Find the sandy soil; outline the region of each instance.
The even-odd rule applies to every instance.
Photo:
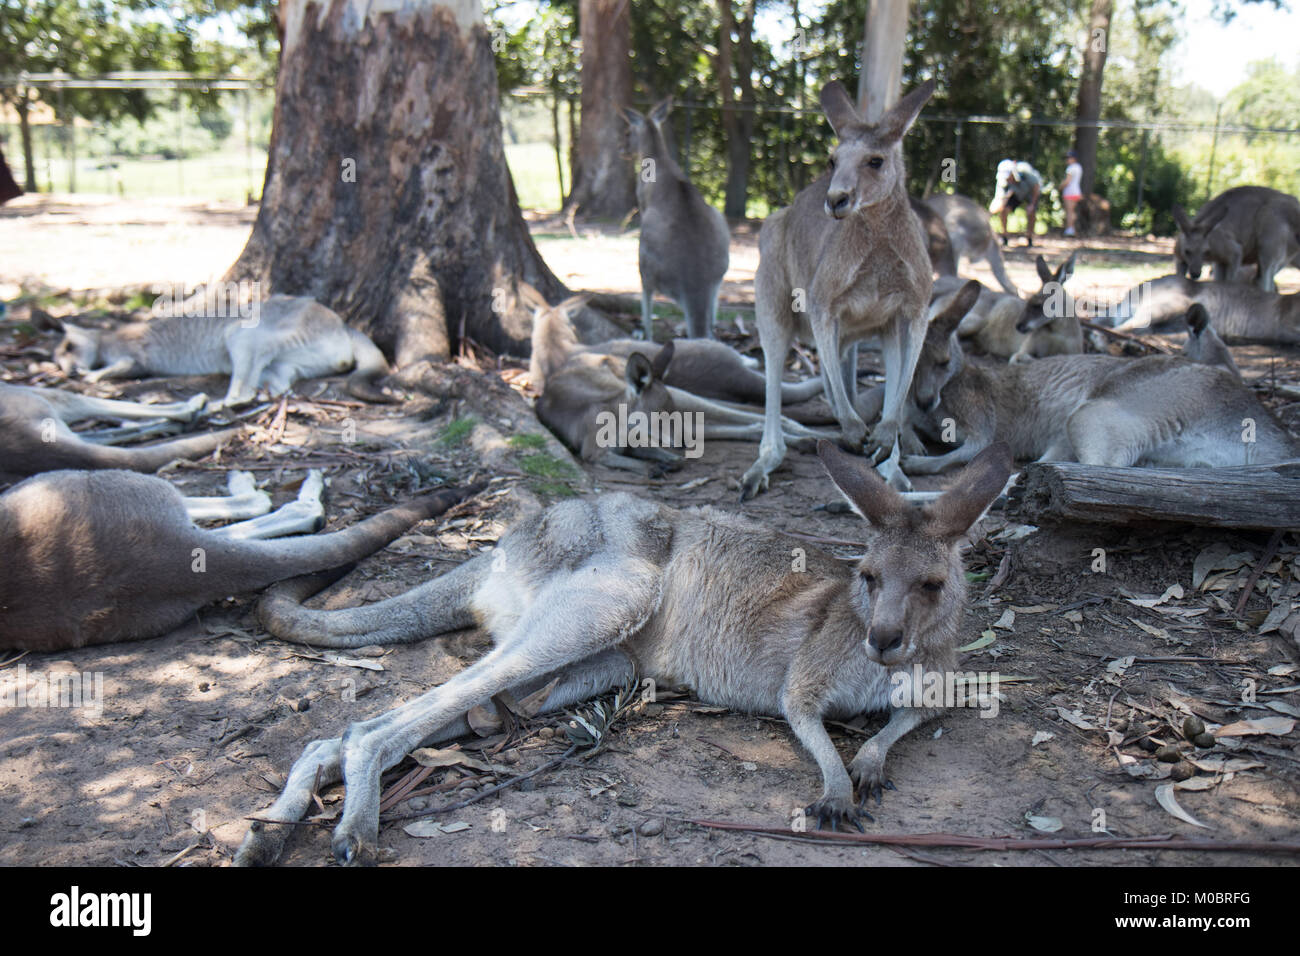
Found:
[[[1172,745],[1188,710],[1212,724],[1284,714],[1300,705],[1300,655],[1290,638],[1258,631],[1278,589],[1300,575],[1300,556],[1289,542],[1266,568],[1241,620],[1230,610],[1267,537],[1164,529],[1131,533],[1060,529],[1030,535],[1010,516],[995,512],[971,552],[972,598],[962,642],[992,633],[993,641],[965,655],[965,666],[1025,679],[1004,685],[997,717],[954,711],[897,744],[889,768],[898,790],[887,793],[868,832],[1034,835],[1028,817],[1059,820],[1058,836],[1090,837],[1099,808],[1111,833],[1265,842],[1293,838],[1300,825],[1300,733],[1263,735],[1191,753],[1205,767],[1176,799],[1206,830],[1181,821],[1156,804],[1155,790],[1169,770],[1135,742],[1145,731]],[[388,709],[452,675],[483,652],[483,636],[469,633],[349,657],[343,665],[266,637],[257,624],[250,595],[207,609],[178,631],[156,640],[0,661],[0,684],[17,673],[99,672],[105,682],[102,714],[72,708],[11,710],[0,725],[0,864],[224,865],[243,835],[246,817],[265,807],[306,742]],[[1178,853],[1156,850],[989,853],[826,845],[700,828],[686,820],[725,820],[788,829],[792,813],[818,795],[820,776],[781,721],[729,713],[680,697],[646,705],[617,722],[602,753],[554,768],[498,795],[434,817],[452,831],[412,837],[397,820],[382,829],[383,860],[396,864],[627,865],[662,863],[717,865],[795,864],[1270,865],[1295,859],[1258,853]],[[417,397],[395,407],[350,405],[334,381],[308,384],[286,405],[283,429],[268,407],[222,460],[174,467],[166,475],[188,493],[218,493],[227,467],[248,467],[279,502],[291,497],[308,464],[326,469],[331,528],[380,509],[439,477],[459,482],[484,469],[477,440],[447,441],[449,423],[482,410]],[[701,459],[649,484],[600,467],[566,481],[577,494],[627,487],[675,505],[712,503],[790,532],[853,542],[859,518],[818,509],[836,497],[814,456],[792,453],[765,495],[740,507],[735,481],[756,453],[752,445],[714,442]],[[400,593],[491,544],[521,507],[552,498],[514,450],[491,470],[502,477],[492,492],[416,529],[345,578],[330,603],[350,605]],[[582,241],[539,238],[539,248],[570,286],[635,291],[635,248],[624,238]],[[564,751],[562,717],[527,718],[510,741],[497,734],[462,741],[463,749],[502,767],[501,776],[533,770]],[[492,781],[473,770],[435,770],[401,800],[395,796],[415,767],[408,761],[385,777],[392,803],[384,818],[465,800]],[[84,254],[44,274],[46,285],[89,289],[118,284],[108,264],[120,241],[51,225],[85,242]],[[202,224],[176,234],[178,261],[192,255],[199,279],[221,268],[240,248],[222,211],[206,239]],[[300,827],[283,861],[292,865],[330,864],[328,822],[341,809],[341,787],[322,793],[321,825]],[[222,388],[220,380],[174,379],[98,387],[96,393],[154,401]],[[38,353],[54,345],[45,335],[24,352],[0,350],[6,380],[58,383],[58,374]],[[751,234],[737,238],[727,297],[743,305],[756,259]],[[1219,543],[1240,556],[1198,592],[1190,580],[1196,555]],[[1253,367],[1292,382],[1300,377],[1300,359],[1256,351]],[[881,721],[872,718],[833,731],[846,760]],[[1158,275],[1169,251],[1149,243],[1115,244],[1112,257],[1147,256]],[[1185,594],[1145,608],[1129,600],[1161,595],[1176,582]],[[1033,264],[1012,250],[1012,276],[1027,285]],[[359,443],[345,447],[338,438],[348,417],[359,423]],[[500,375],[522,389],[525,369],[507,361]],[[23,278],[0,247],[1,281]],[[1108,551],[1105,573],[1090,570],[1095,547]],[[1243,680],[1255,682],[1257,704],[1241,702]],[[12,345],[11,326],[0,325],[0,347]],[[1294,430],[1300,407],[1279,409]],[[1242,760],[1231,773],[1213,772],[1226,759]],[[756,355],[756,341],[733,338]]]

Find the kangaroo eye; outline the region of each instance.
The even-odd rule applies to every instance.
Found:
[[[941,592],[944,586],[944,582],[940,580],[925,581],[922,586],[925,591],[929,593],[937,593]]]
[[[883,157],[875,156],[869,159],[867,163],[868,166],[873,169],[880,169],[883,165]]]

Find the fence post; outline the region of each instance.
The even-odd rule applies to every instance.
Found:
[[[1219,132],[1221,108],[1221,103],[1216,106],[1216,115],[1212,141],[1207,179],[1206,196],[1206,202],[1212,197],[1213,193],[1212,187],[1215,161],[1217,149],[1217,143]]]
[[[1150,130],[1144,129],[1142,139],[1142,151],[1139,170],[1137,191],[1135,207],[1135,212],[1140,213],[1143,204],[1145,180],[1145,175],[1148,158],[1148,151]]]
[[[963,132],[963,120],[958,119],[955,124],[954,165],[954,172],[960,177],[961,163],[961,148]]]

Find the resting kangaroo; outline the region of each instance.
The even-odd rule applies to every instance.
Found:
[[[852,565],[734,515],[707,507],[680,511],[623,493],[561,503],[522,521],[501,538],[497,548],[404,595],[366,607],[334,611],[307,610],[298,603],[320,584],[290,581],[265,596],[260,611],[265,627],[279,638],[330,648],[413,641],[478,624],[490,631],[495,647],[454,678],[387,714],[350,726],[342,738],[312,741],[291,771],[281,796],[260,816],[292,825],[308,811],[316,784],[346,783],[346,800],[332,843],[340,863],[369,862],[378,844],[380,775],[417,747],[467,734],[466,712],[504,690],[524,695],[558,678],[543,707],[553,712],[636,679],[649,678],[664,686],[688,685],[701,700],[747,712],[783,715],[823,773],[823,794],[806,810],[820,824],[856,823],[854,781],[864,801],[887,786],[884,763],[890,746],[937,711],[890,705],[890,685],[908,681],[915,665],[927,672],[951,672],[965,605],[965,579],[958,544],[1002,489],[1012,466],[1006,448],[990,449],[973,463],[945,495],[923,509],[910,506],[882,482],[866,461],[822,441],[817,450],[833,482],[870,526],[865,556]],[[890,710],[889,723],[860,749],[847,771],[823,725],[824,719],[843,719],[867,710]],[[269,864],[279,856],[292,827],[253,822],[237,854],[236,865]],[[806,548],[807,572],[791,572],[790,549]]]
[[[941,457],[907,456],[901,465],[908,474],[934,474],[967,462],[993,442],[1006,442],[1017,459],[1071,461],[1107,466],[1220,467],[1277,461],[1300,456],[1300,445],[1237,377],[1235,369],[1199,364],[1184,357],[1163,355],[1134,359],[1103,355],[1054,356],[1027,363],[984,368],[965,364],[953,323],[936,321],[929,331],[915,387],[918,404],[931,420],[930,432],[940,435],[948,418],[962,444]],[[1226,352],[1221,342],[1199,341],[1201,335],[1214,335],[1201,316],[1192,315],[1193,341],[1187,352],[1212,359]]]
[[[959,337],[970,340],[977,351],[1018,362],[1051,355],[1083,353],[1084,348],[1083,331],[1079,321],[1075,300],[1064,288],[1074,272],[1075,258],[1074,254],[1053,273],[1041,255],[1036,263],[1042,287],[1027,300],[1011,295],[997,293],[981,285],[978,300],[958,327]],[[964,285],[964,280],[946,277],[935,282],[934,295],[936,300],[950,297]]]
[[[155,637],[177,626],[203,606],[230,595],[261,589],[275,581],[353,563],[383,547],[416,522],[441,513],[478,488],[439,491],[373,516],[339,532],[270,541],[241,539],[233,535],[194,527],[185,499],[164,479],[123,471],[53,471],[25,480],[0,496],[0,543],[5,555],[5,572],[0,577],[0,647],[44,651]]]
[[[671,97],[654,106],[648,118],[629,108],[622,109],[639,161],[636,192],[640,216],[639,263],[642,288],[642,315],[645,338],[652,339],[653,297],[656,290],[665,292],[684,309],[689,337],[706,338],[711,335],[720,287],[729,264],[730,233],[723,215],[707,203],[671,155],[661,128],[672,107]]]
[[[347,390],[367,402],[393,401],[374,385],[376,379],[389,373],[388,361],[366,335],[345,325],[336,313],[310,298],[274,295],[260,304],[260,313],[254,320],[214,316],[172,317],[131,323],[107,332],[64,324],[64,337],[54,356],[64,373],[83,372],[87,381],[147,375],[189,375],[231,373],[228,391],[218,408],[252,401],[260,387],[277,396],[287,391],[296,381],[354,370],[347,380]]]
[[[1215,283],[1197,282],[1183,276],[1169,275],[1145,282],[1131,289],[1120,303],[1107,307],[1106,311],[1118,319],[1117,329],[1126,332],[1150,329],[1159,331],[1180,326],[1187,311],[1194,304],[1200,304],[1206,309],[1217,333],[1227,342],[1234,344],[1260,343],[1278,345],[1300,345],[1300,293],[1282,294],[1261,290],[1256,286],[1237,283]]]
[[[867,427],[855,409],[858,341],[877,335],[882,339],[886,391],[881,419],[870,435],[870,444],[888,454],[897,442],[906,452],[920,445],[904,421],[904,406],[924,336],[932,279],[925,238],[918,219],[911,212],[906,191],[902,139],[935,87],[931,80],[902,98],[876,125],[865,124],[841,83],[832,80],[822,91],[821,104],[839,141],[832,154],[829,170],[797,195],[792,205],[769,215],[760,232],[760,260],[755,277],[756,321],[764,354],[766,378],[765,425],[758,458],[742,478],[742,500],[751,498],[768,485],[770,473],[783,461],[786,448],[780,423],[781,377],[794,335],[815,340],[827,399],[841,428],[841,442],[857,450],[868,436]]]
[[[1214,280],[1232,282],[1242,280],[1242,266],[1253,264],[1257,267],[1256,285],[1266,292],[1276,292],[1275,275],[1290,263],[1300,264],[1300,202],[1295,197],[1266,187],[1244,186],[1229,189],[1207,202],[1192,221],[1181,206],[1175,204],[1171,210],[1180,230],[1175,246],[1175,274],[1199,280],[1204,263],[1212,263]]]
[[[972,200],[962,195],[937,193],[924,200],[925,204],[940,216],[946,228],[952,247],[952,257],[957,264],[964,254],[972,264],[982,259],[986,260],[1002,288],[1009,294],[1019,296],[1018,289],[1008,276],[998,243],[991,226],[988,211]]]
[[[100,399],[57,390],[17,386],[0,383],[0,475],[25,476],[58,469],[122,469],[151,472],[178,458],[195,458],[207,455],[238,432],[238,428],[191,436],[140,447],[120,448],[94,442],[70,430],[68,423],[93,418],[128,420],[166,419],[184,422],[194,420],[207,402],[203,394],[183,403],[152,405]],[[141,436],[148,434],[148,428],[136,429]]]

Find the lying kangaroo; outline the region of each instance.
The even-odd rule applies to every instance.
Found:
[[[936,87],[930,80],[901,99],[874,125],[865,124],[842,84],[833,80],[822,91],[821,104],[839,141],[832,154],[829,170],[797,195],[792,205],[769,215],[760,232],[760,259],[755,278],[756,320],[764,353],[766,377],[765,427],[758,458],[743,476],[741,500],[751,498],[768,485],[769,475],[783,461],[786,448],[780,422],[781,377],[794,335],[815,340],[827,399],[841,428],[841,441],[855,450],[868,438],[867,427],[855,409],[858,341],[878,334],[882,341],[886,390],[881,420],[870,434],[870,444],[888,453],[898,442],[906,452],[920,445],[904,421],[904,406],[923,340],[932,279],[925,238],[916,215],[910,213],[901,140]]]
[[[653,297],[656,290],[665,292],[684,309],[689,337],[704,338],[711,336],[720,288],[729,264],[730,231],[722,214],[707,203],[673,158],[663,135],[663,124],[672,108],[671,96],[653,107],[648,118],[629,108],[622,109],[639,162],[636,192],[640,216],[639,263],[642,288],[642,319],[646,340],[652,339]]]
[[[1121,302],[1104,310],[1118,320],[1117,330],[1128,332],[1180,328],[1188,309],[1194,304],[1200,304],[1207,310],[1215,329],[1224,341],[1234,344],[1259,343],[1277,345],[1300,345],[1300,293],[1282,294],[1264,291],[1256,286],[1237,283],[1214,283],[1198,282],[1183,276],[1169,275],[1142,283],[1129,291]]]
[[[997,293],[982,286],[978,300],[960,324],[957,332],[961,338],[970,340],[977,351],[1018,362],[1051,355],[1083,353],[1084,347],[1083,333],[1075,301],[1065,288],[1075,269],[1075,254],[1053,272],[1042,256],[1037,256],[1036,267],[1043,286],[1026,301],[1012,295]],[[965,280],[948,277],[936,281],[933,292],[936,299],[951,297],[963,286]]]
[[[930,328],[915,384],[916,401],[929,416],[933,435],[955,430],[962,443],[944,456],[905,456],[901,465],[908,474],[935,474],[969,461],[993,442],[1005,442],[1018,460],[1071,461],[1107,466],[1220,467],[1278,461],[1300,456],[1300,445],[1239,379],[1234,369],[1199,364],[1181,356],[1160,355],[1134,359],[1103,355],[1052,356],[1027,363],[984,368],[965,364],[952,321],[936,321]],[[1190,355],[1212,358],[1227,351],[1221,344],[1198,339],[1214,333],[1201,316],[1193,316]]]
[[[1214,280],[1233,282],[1243,280],[1242,266],[1254,264],[1257,268],[1255,283],[1263,291],[1276,292],[1275,274],[1290,263],[1300,264],[1300,202],[1295,197],[1266,187],[1244,186],[1229,189],[1207,202],[1192,221],[1181,206],[1173,205],[1172,213],[1180,229],[1175,246],[1175,274],[1199,280],[1204,263],[1212,263]]]
[[[192,421],[204,408],[207,396],[199,395],[186,402],[152,405],[100,399],[57,390],[25,387],[0,383],[0,475],[25,476],[58,469],[122,469],[151,472],[178,458],[196,458],[204,456],[238,433],[238,428],[189,436],[146,446],[121,448],[97,443],[72,431],[67,423],[94,418],[126,420],[166,419],[183,422]],[[148,432],[136,429],[141,436]]]
[[[1019,296],[1018,290],[1007,274],[999,245],[992,228],[987,210],[969,198],[958,194],[937,193],[924,200],[926,205],[941,217],[951,242],[954,261],[958,264],[964,254],[973,263],[986,259],[1001,287],[1010,295]]]
[[[63,373],[83,372],[87,381],[147,375],[190,375],[231,373],[229,388],[218,408],[252,401],[261,387],[276,395],[286,392],[297,381],[354,370],[347,380],[348,392],[372,403],[393,401],[373,384],[390,371],[385,357],[366,335],[345,325],[337,314],[309,297],[274,295],[261,303],[255,319],[208,316],[162,318],[136,322],[108,331],[63,325],[64,337],[54,356]]]
[[[482,486],[436,492],[371,517],[343,531],[281,540],[250,540],[194,527],[184,498],[163,479],[124,471],[53,471],[25,480],[0,496],[0,539],[5,551],[5,573],[0,576],[0,647],[44,651],[155,637],[181,624],[201,607],[226,596],[259,589],[286,578],[351,564],[383,547],[416,522],[437,515]]]
[[[292,581],[268,594],[259,609],[265,628],[282,639],[331,647],[414,641],[481,623],[490,633],[496,647],[448,682],[386,714],[351,726],[341,738],[314,741],[294,765],[281,795],[261,817],[293,825],[308,811],[315,787],[343,781],[347,789],[343,815],[332,836],[335,858],[346,865],[370,861],[378,840],[380,776],[415,748],[467,734],[466,712],[504,690],[522,696],[557,680],[542,709],[553,712],[636,679],[651,678],[658,686],[688,685],[701,700],[751,713],[781,714],[822,771],[823,793],[806,811],[820,824],[857,823],[854,781],[864,800],[886,788],[885,761],[890,746],[937,711],[891,706],[889,689],[915,672],[951,672],[965,605],[965,579],[958,544],[1002,489],[1012,465],[1005,447],[990,449],[971,464],[943,497],[925,508],[912,508],[876,476],[867,462],[822,441],[817,451],[836,486],[871,527],[865,555],[853,565],[731,514],[706,507],[680,511],[623,493],[563,502],[514,526],[490,552],[404,595],[366,607],[333,611],[307,610],[298,603],[320,584]],[[889,723],[860,749],[847,771],[823,725],[824,719],[844,719],[867,710],[890,710]],[[237,865],[272,864],[294,827],[253,822],[234,860]],[[794,543],[806,550],[807,572],[792,572],[789,554]]]

